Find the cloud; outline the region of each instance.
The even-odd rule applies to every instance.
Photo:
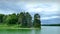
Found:
[[[51,13],[52,11],[52,13],[60,10],[57,9],[59,8],[58,5],[59,4],[51,3],[46,4],[48,3],[41,3],[39,4],[25,4],[25,6],[24,6],[26,11],[29,12],[39,12],[37,13],[44,11],[46,13]]]
[[[29,1],[32,1],[32,0],[29,0],[28,2],[23,0],[23,1],[22,0],[0,0],[0,5],[2,5],[2,6],[0,6],[0,8],[3,8],[4,6],[5,8],[3,9],[4,10],[6,7],[9,8],[10,10],[14,10],[15,12],[19,11],[20,8],[26,11],[26,12],[36,12],[37,13],[37,12],[45,11],[45,13],[47,12],[48,13],[49,12],[50,13],[51,11],[53,12],[53,11],[57,11],[58,10],[57,4],[56,3],[52,3],[50,2],[50,3],[41,3],[38,0],[36,1],[36,0],[34,2],[29,2]],[[47,2],[48,0],[44,1]],[[42,1],[42,0],[39,0]],[[50,0],[49,1],[50,1]],[[52,1],[52,0],[51,0]],[[37,1],[38,1],[38,2]],[[39,3],[38,2],[39,2]],[[7,9],[6,9],[7,10]]]
[[[11,14],[16,12],[12,10],[0,10],[0,14]]]
[[[1,2],[0,5],[0,11],[1,9],[0,13],[6,14],[11,13],[9,14],[13,13],[11,12],[18,13],[22,10],[21,8],[22,6],[15,5],[17,4],[13,2],[14,3],[10,2]],[[8,13],[4,13],[7,11],[8,11]]]
[[[49,17],[41,17],[41,20],[47,20],[51,19],[60,18],[60,16],[51,16]]]
[[[30,13],[32,16],[32,18],[35,13],[39,13],[41,15],[41,19],[43,23],[43,19],[45,23],[45,19],[47,23],[47,20],[53,19],[55,19],[52,21],[56,22],[55,21],[57,17],[59,20],[60,16],[60,3],[59,5],[60,1],[58,0],[0,0],[0,14],[6,14],[19,13],[23,10],[27,11],[25,12],[30,12]],[[53,23],[54,22],[49,21],[48,23],[51,23],[49,22]],[[56,23],[59,22],[58,20]]]

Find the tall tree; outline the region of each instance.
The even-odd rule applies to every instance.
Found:
[[[3,21],[4,14],[0,14],[0,23],[4,22]]]
[[[19,15],[18,22],[18,24],[21,24],[21,27],[25,27],[26,25],[25,26],[26,23],[25,12],[21,12]]]
[[[12,14],[7,16],[6,20],[4,21],[8,24],[16,24],[17,20],[16,14],[14,13]]]
[[[33,23],[34,27],[39,28],[41,26],[40,15],[39,14],[35,14],[34,17],[34,22]]]
[[[3,23],[6,24],[6,20],[8,15],[4,15],[3,19]]]
[[[27,12],[26,11],[26,15],[27,27],[31,27],[32,25],[32,19],[31,15]]]

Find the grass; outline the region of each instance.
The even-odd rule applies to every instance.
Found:
[[[18,28],[18,25],[14,24],[16,25],[10,25],[4,24],[0,24],[0,29],[13,29]],[[20,28],[20,27],[19,26],[19,28]]]
[[[18,27],[20,26],[16,24],[14,25],[10,25],[4,24],[0,24],[0,29],[41,29],[39,28],[24,28]]]

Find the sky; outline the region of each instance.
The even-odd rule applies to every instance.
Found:
[[[0,0],[0,14],[9,14],[16,13],[25,12],[29,12],[32,16],[32,18],[35,13],[36,13],[40,14],[41,18],[40,17],[42,24],[60,24],[60,3],[59,5],[60,1],[60,0]]]

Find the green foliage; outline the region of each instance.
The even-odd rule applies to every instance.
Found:
[[[25,26],[26,19],[25,21],[25,13],[22,12],[19,14],[18,23],[22,25],[20,26],[23,27]]]
[[[26,15],[27,27],[31,27],[32,25],[32,17],[31,16],[27,11]]]
[[[35,14],[34,16],[34,20],[33,25],[35,27],[40,27],[41,26],[40,15],[39,14]]]
[[[27,12],[28,13],[22,12],[17,16],[19,16],[18,20],[18,24],[21,24],[21,27],[31,27],[32,23],[32,19],[31,15]]]
[[[13,15],[8,15],[5,21],[7,24],[16,24],[17,20],[17,18],[16,14],[11,14]]]
[[[3,21],[3,19],[4,15],[2,14],[0,14],[0,23],[4,22]]]
[[[5,15],[4,14],[0,14],[0,23],[2,23],[3,22],[4,24],[13,25],[13,24],[17,24],[20,25],[20,27],[23,27],[23,28],[25,27],[26,28],[26,27],[32,27],[33,25],[34,27],[40,27],[41,26],[40,15],[39,14],[36,14],[34,15],[34,20],[32,24],[32,16],[28,12],[25,13],[25,12],[21,12],[20,14],[15,14],[14,12],[13,14]],[[18,27],[19,27],[19,26]]]

